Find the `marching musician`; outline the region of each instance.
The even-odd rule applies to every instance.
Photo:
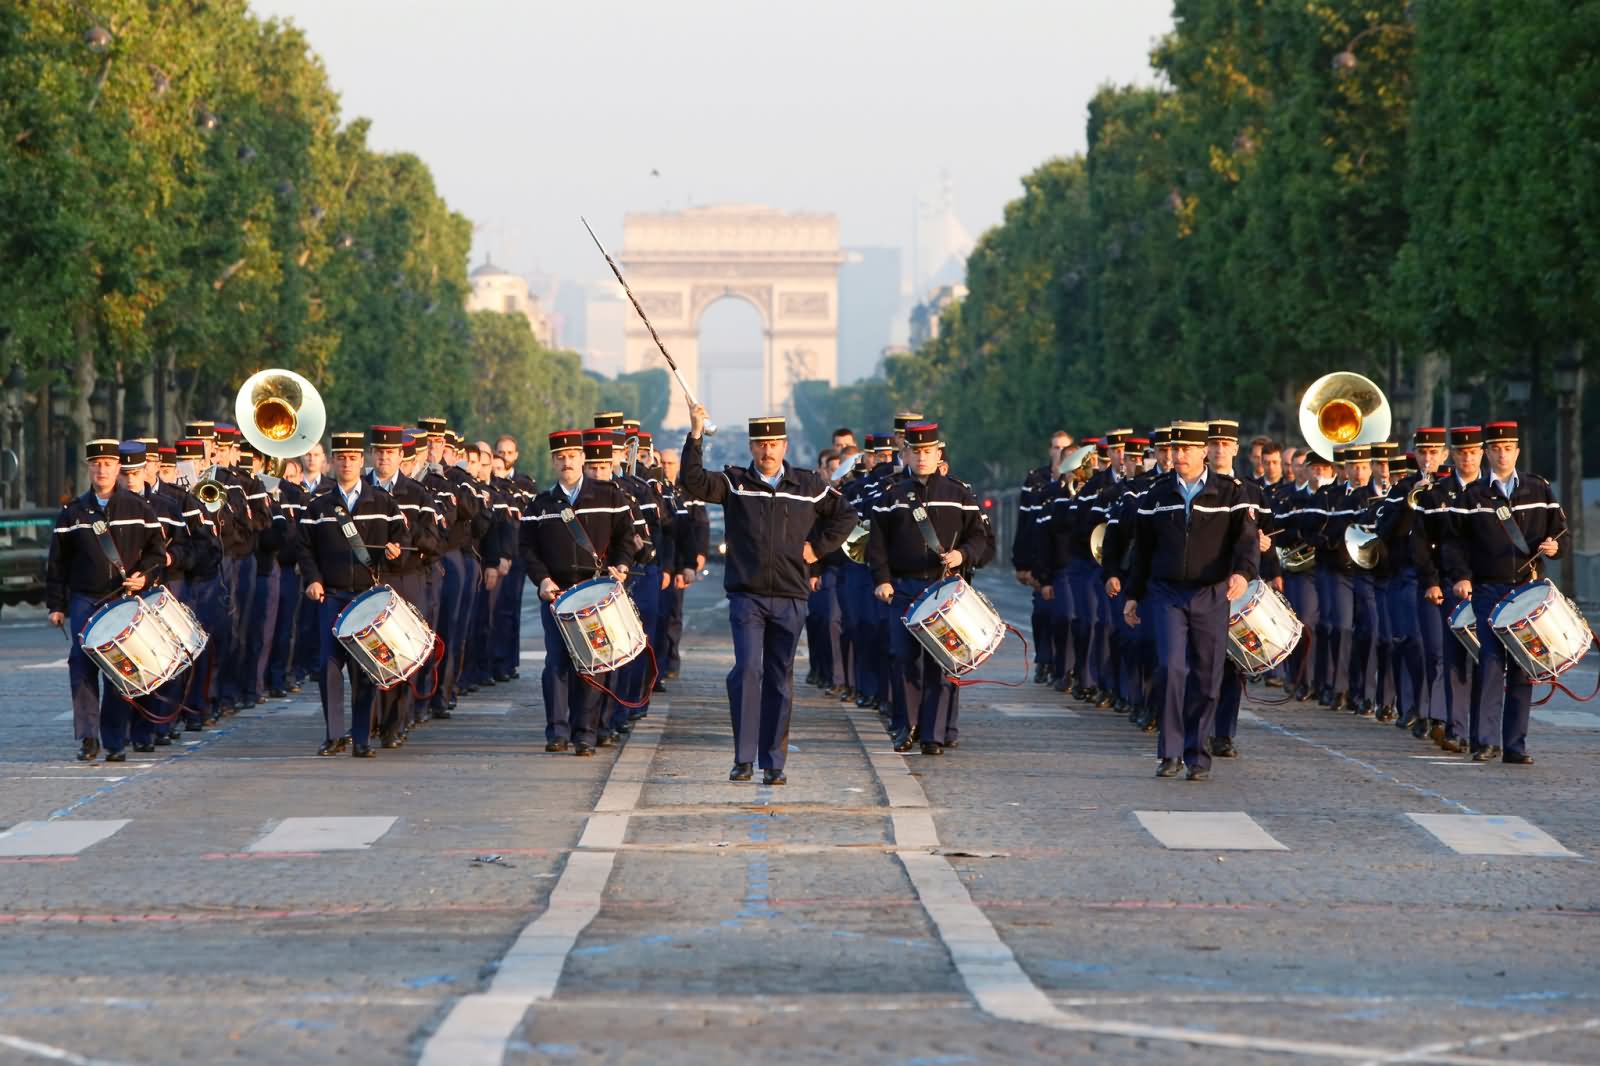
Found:
[[[628,582],[628,591],[637,606],[647,639],[653,641],[661,590],[670,584],[674,561],[673,543],[663,530],[663,509],[658,488],[640,473],[650,464],[652,444],[651,435],[641,430],[636,419],[623,419],[621,439],[613,446],[634,451],[635,461],[632,469],[620,461],[614,463],[612,480],[632,497],[637,513],[644,519],[643,545],[637,546]],[[613,732],[624,734],[631,732],[631,722],[647,715],[653,684],[650,677],[651,659],[642,655],[618,671],[617,699],[611,707],[609,724]]]
[[[1394,720],[1399,728],[1411,729],[1422,714],[1427,695],[1420,635],[1421,622],[1416,584],[1417,567],[1412,555],[1411,527],[1415,524],[1416,513],[1409,506],[1408,495],[1421,479],[1411,453],[1401,453],[1388,461],[1392,483],[1376,510],[1376,531],[1382,543],[1389,574],[1386,583],[1386,611],[1389,628],[1388,660],[1396,714],[1388,719],[1380,712],[1380,720]]]
[[[319,675],[320,636],[317,630],[318,609],[304,597],[305,580],[296,561],[297,615],[291,676],[295,690],[302,681],[308,681]],[[327,471],[327,455],[321,441],[312,441],[300,460],[302,471],[299,505],[291,518],[296,522],[303,513],[304,505],[320,493],[331,489],[333,482]],[[430,616],[430,627],[435,620]]]
[[[913,423],[905,428],[907,464],[872,507],[868,555],[877,600],[893,605],[895,618],[903,618],[911,603],[934,583],[993,553],[992,532],[982,518],[978,501],[969,486],[938,471],[943,444],[937,423]],[[915,714],[922,755],[943,755],[950,712],[956,688],[939,663],[918,644],[903,624],[892,627],[896,673],[892,681],[900,690],[889,727],[896,752],[912,749],[910,716]]]
[[[1222,677],[1211,749],[1215,757],[1234,758],[1239,754],[1236,744],[1237,724],[1244,691],[1244,679],[1232,658],[1226,658],[1222,665]],[[1259,573],[1263,580],[1272,581],[1279,576],[1276,557],[1272,554],[1270,534],[1276,527],[1273,513],[1258,482],[1241,478],[1240,485],[1246,499],[1253,505],[1260,553]],[[1214,419],[1209,422],[1206,449],[1208,468],[1232,476],[1239,448],[1238,423],[1230,419]],[[1264,443],[1254,451],[1261,453]]]
[[[1173,777],[1187,763],[1189,780],[1209,779],[1211,760],[1206,743],[1212,733],[1222,675],[1230,601],[1239,598],[1257,573],[1260,549],[1253,507],[1237,477],[1204,466],[1207,423],[1179,421],[1172,424],[1173,474],[1159,478],[1145,495],[1137,512],[1133,556],[1124,611],[1128,624],[1154,626],[1158,669],[1166,672],[1157,777]]]
[[[723,506],[728,540],[725,580],[736,659],[727,681],[736,753],[730,781],[751,780],[753,763],[760,762],[765,785],[784,785],[793,682],[793,660],[803,626],[808,585],[806,568],[844,542],[857,520],[838,492],[812,471],[795,469],[786,462],[787,434],[782,417],[753,418],[749,423],[750,467],[726,467],[718,478],[704,469],[701,438],[708,417],[704,407],[696,403],[691,410],[691,428],[683,447],[682,480],[686,490],[699,499]],[[817,519],[822,518],[819,543],[807,541]]]
[[[370,426],[368,438],[372,466],[368,482],[388,494],[405,519],[406,539],[403,545],[407,550],[389,564],[387,579],[398,594],[421,610],[427,596],[426,575],[441,552],[443,541],[438,531],[432,495],[420,484],[399,471],[406,437],[401,426]],[[401,684],[377,695],[380,743],[383,748],[394,748],[404,744],[407,732],[416,721],[414,692],[411,684]]]
[[[155,492],[153,483],[159,481],[159,446],[149,443],[154,438],[138,438],[122,442],[119,448],[121,471],[119,486],[140,498],[156,516],[164,538],[163,565],[156,583],[166,585],[170,594],[178,598],[193,557],[193,550],[182,508],[168,496]],[[144,713],[130,714],[129,739],[135,752],[152,753],[159,742],[164,747],[171,744],[171,722],[179,717],[182,698],[188,681],[187,671],[158,687],[154,694],[157,716],[168,720],[157,723]]]
[[[1028,470],[1019,492],[1017,525],[1011,547],[1011,558],[1017,581],[1032,590],[1031,627],[1036,657],[1034,684],[1052,683],[1057,673],[1054,639],[1051,634],[1053,619],[1051,605],[1034,575],[1039,535],[1037,520],[1040,510],[1046,503],[1056,479],[1056,470],[1061,458],[1072,446],[1073,437],[1064,430],[1057,430],[1051,437],[1046,465]]]
[[[1375,628],[1376,685],[1372,697],[1375,709],[1363,708],[1363,715],[1387,723],[1397,719],[1398,685],[1395,662],[1392,656],[1393,626],[1390,610],[1390,583],[1394,562],[1386,550],[1378,554],[1375,567],[1369,571],[1374,591],[1373,615]],[[1375,530],[1377,512],[1396,478],[1403,476],[1408,461],[1399,451],[1398,442],[1381,441],[1372,443],[1372,475],[1373,499],[1369,502],[1362,519],[1362,525]]]
[[[1468,487],[1482,478],[1483,434],[1481,426],[1469,425],[1449,428],[1450,464],[1448,472],[1441,470],[1432,487],[1422,494],[1424,535],[1432,550],[1432,568],[1426,577],[1419,576],[1426,600],[1439,606],[1446,626],[1464,597],[1457,596],[1455,580],[1447,578],[1443,552],[1445,542],[1454,535],[1454,510],[1466,506],[1463,497]],[[1476,731],[1478,677],[1473,658],[1461,642],[1453,637],[1446,644],[1444,685],[1446,720],[1443,729],[1433,728],[1429,735],[1447,754],[1469,753]]]
[[[679,482],[680,456],[676,449],[664,449],[658,453],[661,464],[661,483],[665,501],[670,513],[670,536],[677,546],[678,571],[671,586],[663,591],[663,603],[658,622],[658,664],[662,677],[669,679],[677,676],[680,664],[679,647],[682,632],[684,591],[697,580],[706,563],[709,552],[709,519],[704,502],[693,498],[683,491]]]
[[[1481,645],[1477,667],[1477,712],[1473,722],[1473,761],[1488,762],[1500,757],[1505,764],[1526,765],[1534,761],[1525,749],[1531,704],[1531,683],[1522,668],[1508,656],[1490,625],[1495,605],[1519,584],[1542,579],[1545,560],[1557,558],[1564,549],[1559,539],[1567,533],[1566,517],[1546,479],[1516,470],[1520,451],[1518,424],[1513,421],[1490,422],[1482,430],[1490,477],[1467,484],[1457,507],[1453,509],[1442,549],[1445,576],[1458,600],[1471,600]]]
[[[855,706],[879,711],[889,700],[886,664],[889,633],[883,626],[882,614],[889,609],[874,598],[872,576],[864,562],[851,562],[844,573],[845,593],[853,623],[850,643],[857,650],[852,663],[854,674],[850,682],[856,693]],[[864,470],[861,476],[848,479],[839,491],[856,515],[869,515],[872,504],[894,470],[893,438],[891,434],[870,434],[866,434],[866,453],[860,465]]]
[[[194,487],[180,484],[175,470],[172,485],[163,485],[163,491],[174,490],[189,524],[189,537],[194,550],[184,587],[186,597],[180,596],[192,609],[199,624],[208,634],[207,644],[187,677],[184,699],[184,732],[199,732],[217,713],[215,672],[218,661],[218,633],[227,631],[226,604],[221,573],[223,553],[218,524],[225,508],[220,508],[214,513],[188,490]],[[206,442],[198,438],[184,438],[175,442],[175,458],[185,471],[204,471],[207,459]],[[163,467],[162,477],[165,482],[167,474]]]
[[[332,434],[334,487],[312,498],[298,524],[297,555],[306,584],[306,596],[319,606],[318,630],[321,638],[319,687],[327,737],[317,754],[330,757],[347,749],[356,758],[373,758],[370,737],[376,689],[371,679],[334,636],[333,627],[338,616],[358,594],[379,584],[378,573],[385,563],[401,558],[407,520],[389,492],[361,480],[365,449],[362,433],[349,432]],[[350,725],[346,731],[343,671],[348,671],[351,694]]]
[[[1154,670],[1154,650],[1152,627],[1129,627],[1122,607],[1125,602],[1125,583],[1131,561],[1132,541],[1140,499],[1170,467],[1170,426],[1153,429],[1148,440],[1153,450],[1153,466],[1125,480],[1122,496],[1113,503],[1108,513],[1102,556],[1106,581],[1105,590],[1120,624],[1125,628],[1124,657],[1131,660],[1131,677],[1126,695],[1130,722],[1147,732],[1156,731],[1159,715],[1157,711],[1159,671]]]
[[[549,446],[555,481],[550,488],[536,495],[521,518],[519,550],[529,579],[537,586],[546,653],[542,684],[546,723],[546,753],[571,751],[578,756],[593,756],[604,702],[602,691],[578,675],[551,607],[560,594],[575,585],[604,574],[623,582],[635,551],[633,507],[626,492],[613,483],[587,475],[589,470],[609,469],[612,456],[611,434],[563,430],[549,434]]]
[[[118,441],[97,438],[84,445],[91,488],[61,508],[55,523],[46,562],[46,604],[52,626],[69,625],[68,670],[79,762],[94,761],[104,745],[107,762],[124,762],[130,709],[110,680],[103,680],[80,644],[83,630],[93,612],[116,595],[137,593],[149,584],[151,574],[164,563],[165,542],[157,516],[144,501],[118,484],[120,462]]]
[[[1437,558],[1437,542],[1429,539],[1429,526],[1425,513],[1427,493],[1444,473],[1447,456],[1447,430],[1443,427],[1420,427],[1413,434],[1417,471],[1397,484],[1391,495],[1398,499],[1389,512],[1389,529],[1395,540],[1391,547],[1401,563],[1398,575],[1391,580],[1392,616],[1397,644],[1394,654],[1408,669],[1417,671],[1414,718],[1400,722],[1419,739],[1429,735],[1437,724],[1441,738],[1448,715],[1446,709],[1446,638],[1449,622],[1443,611],[1443,597],[1431,598],[1429,594],[1441,587]],[[1400,597],[1406,594],[1408,584],[1412,605],[1409,613]]]
[[[527,576],[517,545],[521,516],[539,490],[533,477],[515,468],[521,453],[516,438],[510,435],[502,435],[495,440],[495,455],[505,469],[495,477],[495,486],[508,495],[516,518],[513,527],[510,556],[496,605],[496,615],[493,622],[494,644],[491,655],[491,677],[497,683],[507,682],[519,676],[522,608]]]

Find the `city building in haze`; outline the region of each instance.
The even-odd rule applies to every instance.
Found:
[[[882,351],[894,338],[895,328],[902,313],[902,258],[900,249],[888,247],[845,248],[845,261],[839,271],[839,383],[847,384],[873,375]]]
[[[927,298],[912,310],[910,318],[910,346],[915,349],[939,336],[941,314],[945,308],[963,299],[968,291],[964,284],[945,284],[934,289]]]
[[[472,271],[469,278],[473,289],[466,299],[466,309],[470,311],[487,310],[510,314],[520,314],[525,318],[539,343],[546,347],[554,347],[556,343],[554,324],[538,298],[532,294],[527,279],[503,270],[486,257],[485,262]]]

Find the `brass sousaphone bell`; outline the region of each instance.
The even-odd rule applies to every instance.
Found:
[[[315,387],[301,375],[285,369],[269,369],[254,373],[240,388],[235,401],[235,418],[242,434],[259,453],[280,461],[269,465],[275,475],[281,472],[283,460],[303,455],[313,443],[320,441],[326,425],[325,405]]]
[[[1299,405],[1301,431],[1309,446],[1318,454],[1332,462],[1335,448],[1375,443],[1387,439],[1391,429],[1392,417],[1388,401],[1379,387],[1369,379],[1355,372],[1341,371],[1325,375],[1312,384],[1303,395]]]

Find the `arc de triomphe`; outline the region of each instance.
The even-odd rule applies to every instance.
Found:
[[[792,413],[792,391],[796,381],[819,378],[837,384],[838,270],[843,261],[836,215],[794,213],[753,205],[722,205],[662,213],[632,213],[625,216],[623,248],[619,257],[632,288],[665,344],[700,398],[708,393],[698,357],[699,322],[704,311],[720,298],[734,297],[750,303],[760,316],[764,351],[763,383],[764,413]],[[624,370],[664,366],[642,321],[630,306],[626,309]],[[686,428],[689,414],[681,391],[675,385],[665,425]]]

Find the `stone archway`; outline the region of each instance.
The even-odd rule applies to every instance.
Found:
[[[642,307],[699,397],[707,393],[698,350],[699,318],[712,303],[730,295],[750,303],[760,316],[763,341],[762,393],[767,413],[792,413],[794,384],[815,377],[837,384],[838,269],[845,259],[839,248],[838,217],[828,214],[790,213],[761,206],[723,205],[666,213],[629,214],[625,217],[623,246],[619,258]],[[630,307],[626,311],[624,369],[630,371],[663,365],[647,329]],[[676,429],[687,426],[687,406],[675,385],[665,424]]]

